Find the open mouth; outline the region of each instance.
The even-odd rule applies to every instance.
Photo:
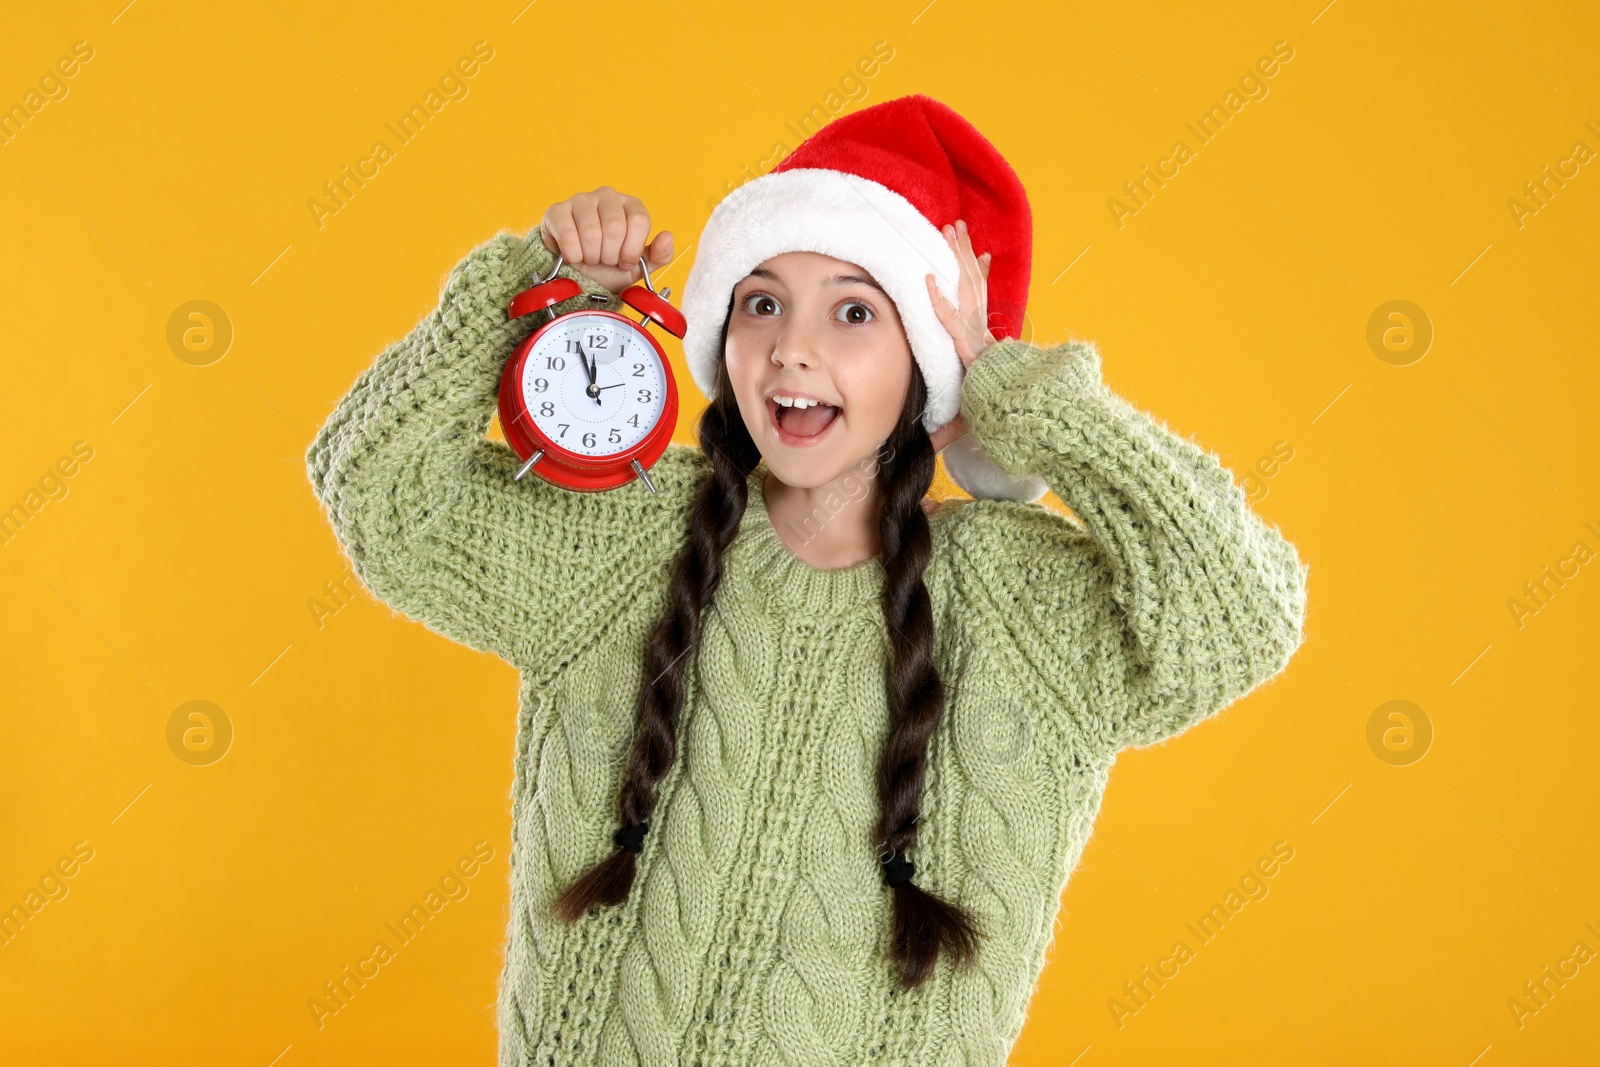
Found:
[[[784,406],[769,396],[766,401],[769,417],[782,443],[795,447],[802,447],[818,443],[829,433],[837,421],[841,408],[832,405],[820,404],[804,408]]]

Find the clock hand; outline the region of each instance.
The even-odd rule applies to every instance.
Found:
[[[596,383],[596,371],[590,365],[589,358],[583,350],[581,344],[574,342],[577,348],[591,386]]]
[[[594,398],[598,406],[603,406],[602,400],[596,387],[597,364],[591,365],[589,358],[583,350],[581,345],[574,342],[583,361],[584,368],[589,379],[589,392]]]
[[[611,385],[600,387],[597,386],[597,391],[612,388],[622,387],[627,383],[619,382]]]

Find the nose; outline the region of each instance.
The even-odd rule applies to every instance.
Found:
[[[774,363],[783,367],[793,366],[814,369],[819,365],[818,347],[802,316],[795,315],[788,318],[777,337],[771,357]]]

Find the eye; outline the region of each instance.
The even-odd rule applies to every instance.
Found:
[[[870,306],[864,303],[856,301],[852,301],[841,305],[840,310],[846,312],[850,316],[845,321],[852,325],[864,325],[876,318],[876,314]],[[864,316],[854,314],[853,309],[858,309]]]
[[[747,312],[760,316],[766,315],[764,311],[752,310],[752,301],[758,301],[757,306],[769,306],[777,311],[781,311],[781,307],[771,295],[758,291],[747,294],[743,299],[742,305]]]

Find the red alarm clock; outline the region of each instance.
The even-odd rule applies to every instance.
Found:
[[[676,424],[678,401],[674,374],[662,347],[647,328],[652,322],[681,340],[686,330],[685,316],[667,301],[671,289],[655,292],[644,257],[640,259],[645,285],[633,285],[620,294],[621,301],[642,315],[637,323],[623,314],[598,307],[556,314],[554,305],[584,293],[576,280],[557,276],[564,259],[559,257],[549,276],[513,298],[507,314],[512,318],[547,310],[550,317],[519,345],[504,367],[499,389],[499,416],[505,437],[523,464],[515,476],[519,479],[531,470],[553,484],[575,491],[600,491],[620,487],[637,477],[653,492],[657,491],[645,472],[664,454]],[[590,299],[604,303],[604,295],[593,293]]]

